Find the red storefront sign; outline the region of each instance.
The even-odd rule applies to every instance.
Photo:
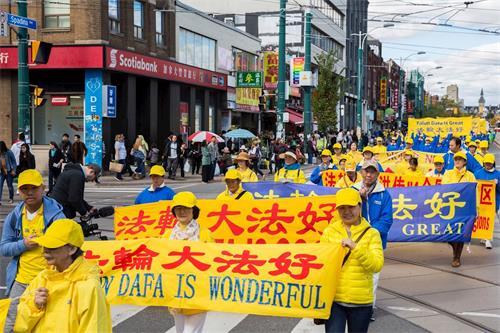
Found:
[[[221,90],[227,90],[227,75],[194,67],[143,55],[136,53],[106,47],[106,68],[112,70],[130,73],[173,81],[177,81]]]
[[[48,63],[46,64],[29,64],[30,70],[37,69],[75,69],[79,68],[83,69],[98,68],[103,68],[104,64],[103,57],[103,46],[53,46]],[[18,69],[18,51],[17,47],[0,47],[0,69]],[[31,48],[28,51],[28,59],[31,59]]]
[[[52,96],[51,99],[51,104],[54,106],[65,106],[70,104],[69,101],[69,97],[67,96]]]

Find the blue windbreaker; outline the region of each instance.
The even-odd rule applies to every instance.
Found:
[[[473,173],[483,167],[480,164],[476,159],[469,151],[465,151],[467,156],[467,164],[466,166],[467,170]],[[452,170],[454,167],[454,153],[450,151],[447,152],[447,153],[443,155],[444,161],[444,169],[447,170]]]

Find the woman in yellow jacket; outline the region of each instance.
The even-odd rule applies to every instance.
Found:
[[[325,328],[326,332],[345,332],[346,322],[349,332],[367,332],[372,313],[373,295],[373,273],[380,272],[384,263],[382,244],[379,232],[371,226],[361,215],[361,205],[362,201],[358,191],[351,188],[338,190],[336,197],[339,219],[335,220],[325,229],[320,242],[327,243],[340,243],[346,250],[346,254],[340,275],[336,293],[331,309],[331,313]]]
[[[345,164],[345,173],[336,183],[335,187],[338,188],[347,188],[351,187],[356,183],[360,182],[362,179],[362,177],[360,173],[356,172],[356,162],[353,160],[348,159]]]
[[[42,236],[33,240],[43,247],[44,255],[49,267],[39,273],[37,277],[30,283],[20,300],[14,331],[23,332],[112,332],[112,325],[110,308],[99,282],[99,271],[97,266],[89,264],[82,256],[83,252],[80,248],[84,242],[84,238],[81,227],[75,221],[68,219],[60,219],[53,222]]]
[[[174,196],[172,204],[172,213],[176,217],[177,222],[168,238],[172,240],[183,240],[207,242],[213,242],[211,235],[209,230],[201,227],[197,221],[201,210],[197,207],[197,197],[191,192],[179,192]],[[177,333],[202,333],[206,318],[206,311],[191,309],[184,309],[168,308],[174,317],[176,330]]]
[[[226,184],[226,190],[217,196],[216,200],[253,200],[254,198],[251,192],[244,190],[241,185],[241,178],[242,180],[241,174],[236,169],[231,169],[226,172],[224,179]]]
[[[408,167],[404,172],[403,174],[406,176],[413,177],[422,177],[425,175],[424,174],[421,168],[419,168],[418,162],[418,158],[414,157],[411,157],[410,161],[409,159]]]
[[[354,143],[351,143],[350,150],[347,154],[347,156],[351,159],[357,164],[363,160],[363,154],[358,149],[357,143],[356,142],[352,142]]]
[[[307,182],[303,170],[301,170],[300,164],[297,160],[297,156],[292,151],[288,151],[284,153],[285,166],[276,172],[274,180],[276,182],[288,182],[299,183],[303,184]]]
[[[240,173],[242,178],[241,181],[244,182],[258,182],[258,178],[254,171],[250,168],[250,158],[248,153],[246,152],[240,152],[235,160],[235,161],[238,165],[237,169]]]
[[[467,156],[464,151],[460,151],[454,154],[454,168],[445,172],[442,179],[442,184],[449,184],[465,182],[475,182],[476,180],[475,176],[471,172],[466,169],[467,160]],[[461,266],[461,255],[463,250],[464,242],[448,242],[452,246],[453,252],[453,258],[451,266],[455,268]]]

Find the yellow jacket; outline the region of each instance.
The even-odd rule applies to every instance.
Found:
[[[475,176],[469,171],[467,171],[465,167],[460,171],[456,168],[451,169],[453,170],[447,170],[443,176],[442,180],[442,184],[449,184],[463,182],[475,182],[476,180]]]
[[[240,186],[236,193],[235,193],[231,195],[227,189],[223,192],[218,195],[216,199],[221,201],[226,200],[236,200],[237,197],[244,191],[241,185]],[[254,198],[251,192],[246,191],[238,200],[253,200]]]
[[[363,156],[362,152],[358,151],[352,151],[352,150],[347,153],[347,156],[351,159],[357,164],[363,160]]]
[[[387,153],[387,147],[383,145],[376,145],[372,147],[374,154],[383,154]]]
[[[340,159],[342,156],[340,156],[340,157],[334,154],[334,155],[331,156],[331,163],[337,166],[338,167],[339,167],[339,163]]]
[[[258,182],[258,178],[254,171],[253,171],[249,168],[248,168],[244,171],[238,168],[237,170],[239,171],[242,177],[242,182]]]
[[[408,167],[405,171],[404,169],[403,175],[411,177],[423,177],[424,175],[423,171],[420,168],[416,167],[418,168],[414,171],[412,170]]]
[[[335,187],[338,188],[349,188],[356,183],[358,183],[362,178],[361,174],[358,172],[357,171],[355,181],[351,181],[349,177],[348,177],[346,173],[342,178],[337,181]]]
[[[277,182],[281,182],[285,180],[287,180],[294,183],[298,183],[302,184],[306,183],[306,179],[305,176],[304,171],[299,168],[300,169],[294,170],[288,170],[284,168],[282,168],[277,172],[275,174],[274,181]]]
[[[370,228],[356,246],[341,270],[339,281],[334,301],[337,302],[368,305],[373,303],[373,273],[380,272],[384,263],[384,258],[381,239],[379,233],[376,229]],[[321,243],[341,243],[342,239],[349,238],[346,230],[341,220],[336,219],[325,229],[321,238]],[[363,217],[360,224],[356,226],[351,226],[351,239],[356,240],[359,236],[370,225]]]
[[[481,166],[483,165],[483,160],[484,156],[482,154],[478,153],[477,152],[474,156],[474,158],[478,161]]]
[[[41,271],[28,287],[20,299],[14,331],[20,332],[112,332],[112,326],[110,308],[103,290],[100,285],[97,266],[91,265],[83,257],[79,257],[64,272],[59,272],[52,267]],[[49,297],[46,306],[42,309],[38,309],[34,302],[35,290],[42,287],[47,288]]]

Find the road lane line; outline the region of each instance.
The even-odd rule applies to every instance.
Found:
[[[487,313],[475,312],[460,312],[462,313],[457,313],[457,315],[472,316],[483,317],[500,318],[500,315],[496,314]]]

